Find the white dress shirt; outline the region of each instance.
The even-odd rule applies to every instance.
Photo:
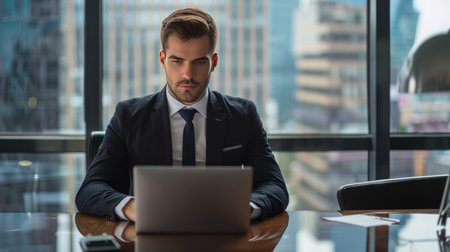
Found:
[[[166,88],[166,94],[168,102],[168,108],[169,112],[171,133],[173,165],[182,165],[182,154],[183,132],[185,121],[178,112],[180,110],[184,108],[190,109],[193,108],[198,111],[194,115],[193,121],[195,138],[195,150],[196,166],[204,166],[206,163],[206,129],[207,107],[209,91],[207,91],[204,97],[196,103],[190,106],[185,105],[178,101],[169,93],[168,88]]]

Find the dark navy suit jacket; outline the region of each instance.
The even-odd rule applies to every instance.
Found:
[[[133,195],[132,175],[132,168],[136,165],[172,165],[172,145],[166,92],[165,88],[160,92],[139,98],[135,98],[121,102],[117,105],[115,113],[106,130],[103,142],[99,148],[98,153],[91,164],[76,197],[76,205],[80,212],[102,216],[115,220],[119,218],[113,213],[116,206],[126,196]],[[208,90],[209,94],[207,110],[206,133],[206,165],[247,165],[253,167],[253,186],[251,201],[257,204],[262,210],[260,218],[265,218],[284,211],[289,201],[287,190],[280,171],[268,143],[267,136],[253,102],[245,99],[223,95],[217,92]],[[240,146],[239,148],[226,148]]]

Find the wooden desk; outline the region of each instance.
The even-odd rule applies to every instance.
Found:
[[[406,213],[402,211],[389,214],[389,217],[399,219],[401,224],[374,228],[367,228],[324,221],[321,217],[330,216],[338,216],[339,212],[297,211],[284,213],[259,223],[252,224],[247,234],[243,235],[142,235],[136,236],[133,230],[134,226],[125,222],[112,222],[104,219],[82,214],[56,213],[0,213],[0,251],[81,251],[79,240],[87,234],[97,235],[105,233],[113,235],[118,239],[123,251],[285,251],[289,252],[294,251],[395,251],[399,250],[410,251],[439,251],[439,241],[437,233],[437,213]]]

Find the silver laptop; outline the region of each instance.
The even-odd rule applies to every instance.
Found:
[[[252,186],[252,169],[248,167],[204,167],[140,166],[134,166],[134,188],[136,215],[136,221],[135,225],[137,233],[243,233],[247,232],[250,220],[250,197]]]

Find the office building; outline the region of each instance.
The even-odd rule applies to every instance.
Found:
[[[304,2],[296,12],[295,49],[297,74],[295,79],[297,87],[295,94],[297,103],[294,115],[298,122],[298,132],[305,133],[326,133],[367,132],[366,48],[366,8],[363,3],[351,4],[341,1],[328,1],[314,0]],[[361,152],[338,152],[320,153],[300,152],[295,155],[296,160],[292,162],[290,167],[292,175],[290,183],[295,194],[300,199],[297,208],[327,209],[335,203],[335,197],[334,193],[339,185],[346,181],[352,181],[365,180],[365,170],[367,155]]]

